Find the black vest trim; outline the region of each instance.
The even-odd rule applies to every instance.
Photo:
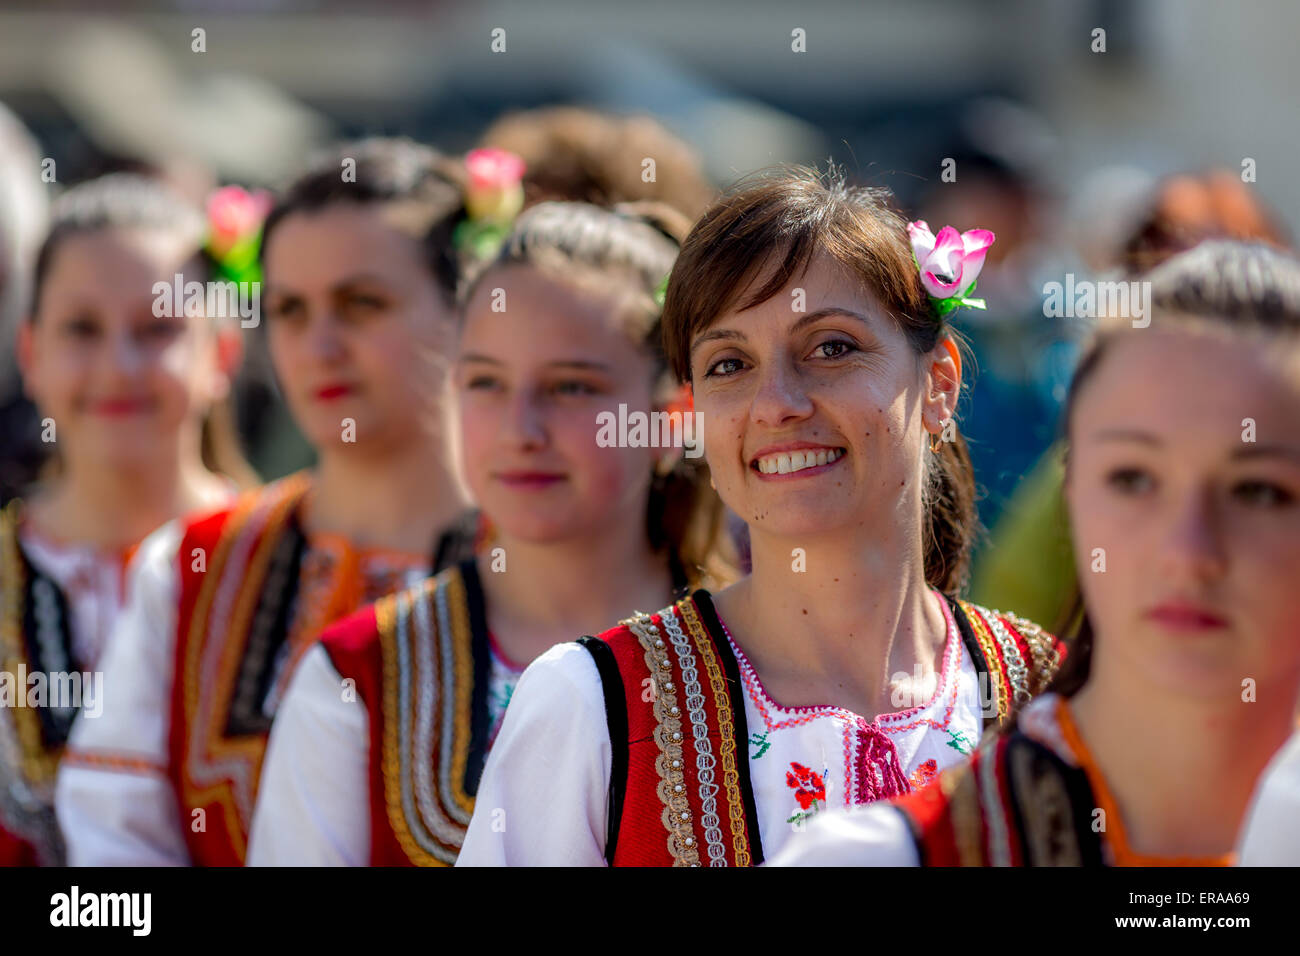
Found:
[[[629,726],[624,685],[613,650],[603,641],[593,636],[583,636],[576,642],[588,651],[594,661],[601,680],[611,747],[611,763],[605,856],[607,863],[613,865],[627,786],[629,763]]]
[[[985,731],[998,725],[998,714],[995,706],[991,717],[987,712],[991,702],[984,699],[985,692],[994,693],[995,681],[1000,682],[1000,676],[993,675],[990,671],[990,664],[970,624],[965,611],[957,599],[944,594],[944,599],[948,604],[959,631],[960,635],[976,669],[981,706],[986,711],[981,729]]]
[[[469,796],[476,796],[487,755],[489,745],[490,719],[488,695],[490,681],[491,653],[487,625],[485,601],[476,563],[472,556],[461,561],[458,566],[464,587],[469,621],[473,662],[473,685],[471,701],[470,745],[465,767],[464,790]]]
[[[58,676],[81,670],[74,656],[71,628],[71,613],[66,595],[55,580],[33,565],[19,544],[17,548],[24,575],[22,622],[22,637],[27,660],[33,672],[43,672],[52,683]],[[52,705],[34,708],[40,724],[42,743],[47,749],[57,750],[66,744],[79,708],[56,709]],[[17,693],[25,695],[28,689],[22,686]]]

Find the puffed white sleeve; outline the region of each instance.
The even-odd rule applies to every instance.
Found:
[[[817,814],[803,833],[792,834],[783,848],[766,864],[772,866],[853,866],[916,867],[920,865],[919,855],[903,815],[885,803],[847,810],[839,809]]]
[[[87,700],[75,725],[57,778],[55,806],[71,865],[188,865],[190,860],[181,825],[179,809],[168,775],[168,746],[179,576],[177,555],[181,537],[181,526],[175,521],[161,527],[143,541],[129,569],[126,602],[115,623],[102,661],[101,699],[96,707]]]
[[[574,642],[554,646],[525,669],[511,697],[501,729],[489,755],[477,793],[475,810],[458,860],[457,866],[605,866],[604,853],[611,752],[601,680],[589,652]]]
[[[342,692],[343,683],[324,646],[318,644],[306,653],[293,676],[272,727],[252,824],[247,861],[251,866],[367,866],[370,852],[369,723],[365,703]]]
[[[1241,837],[1236,863],[1242,866],[1300,866],[1300,731],[1275,755],[1258,783]]]

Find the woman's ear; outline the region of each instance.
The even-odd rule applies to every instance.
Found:
[[[216,364],[213,377],[212,400],[216,402],[226,399],[231,393],[234,380],[243,362],[245,351],[244,341],[238,327],[232,323],[218,322],[215,330],[214,341],[214,353]]]
[[[927,384],[923,407],[923,413],[928,430],[937,433],[941,431],[944,423],[955,415],[961,388],[961,358],[955,341],[950,337],[944,337],[928,355]]]
[[[682,420],[674,423],[672,430],[673,435],[682,435],[685,442],[687,434],[685,417],[693,414],[693,394],[689,384],[683,384],[678,386],[671,392],[655,403],[655,410],[665,412],[671,416],[681,416]],[[656,473],[662,475],[670,473],[682,459],[685,453],[685,446],[662,449],[656,457]]]

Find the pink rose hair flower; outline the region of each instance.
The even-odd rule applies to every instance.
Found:
[[[270,194],[261,190],[250,192],[237,185],[229,185],[216,190],[207,198],[206,209],[209,226],[209,250],[219,259],[225,258],[238,246],[256,236],[273,203]]]
[[[522,158],[510,152],[495,148],[472,149],[466,156],[465,161],[468,179],[465,201],[467,211],[471,219],[506,224],[517,215],[522,207],[524,198],[522,184],[525,166]]]
[[[936,236],[925,221],[915,221],[908,224],[908,231],[922,283],[941,315],[963,306],[984,309],[984,300],[968,298],[973,291],[989,248],[995,240],[994,232],[984,229],[972,229],[960,234],[953,226],[944,226]]]

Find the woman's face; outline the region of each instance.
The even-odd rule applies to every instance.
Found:
[[[1123,333],[1111,343],[1079,395],[1070,425],[1071,448],[1066,488],[1082,590],[1106,669],[1123,668],[1155,687],[1186,695],[1241,697],[1247,678],[1260,688],[1298,679],[1300,662],[1300,384],[1261,346],[1191,331],[1150,329]]]
[[[942,344],[926,356],[917,355],[896,323],[828,258],[816,256],[805,273],[765,302],[743,312],[729,311],[692,339],[690,361],[695,410],[700,413],[707,459],[719,496],[750,525],[751,534],[769,533],[797,539],[844,530],[885,539],[884,526],[905,528],[918,525],[927,440],[952,414],[959,385],[955,366]],[[806,293],[803,312],[793,311],[796,290]]]
[[[197,429],[213,402],[225,396],[241,353],[237,331],[216,331],[201,317],[155,315],[155,283],[164,282],[171,288],[175,274],[184,274],[194,251],[180,236],[152,230],[104,229],[71,236],[57,246],[44,281],[38,312],[20,329],[19,354],[26,390],[44,417],[54,421],[55,446],[76,458],[117,467],[174,455],[179,432],[187,424]]]
[[[613,532],[630,521],[642,530],[655,459],[671,452],[650,447],[600,447],[598,415],[625,403],[629,412],[652,410],[654,368],[651,358],[618,327],[614,300],[601,293],[583,291],[524,265],[496,268],[483,279],[468,303],[460,337],[456,379],[464,472],[476,500],[495,526],[511,537],[539,543]],[[494,311],[493,304],[504,292],[505,311]]]
[[[391,212],[383,205],[336,203],[318,211],[291,213],[276,228],[264,253],[269,345],[278,380],[295,420],[310,442],[321,452],[351,443],[362,449],[385,451],[440,434],[439,409],[453,337],[453,321],[432,274],[423,261],[420,245],[389,222]]]

